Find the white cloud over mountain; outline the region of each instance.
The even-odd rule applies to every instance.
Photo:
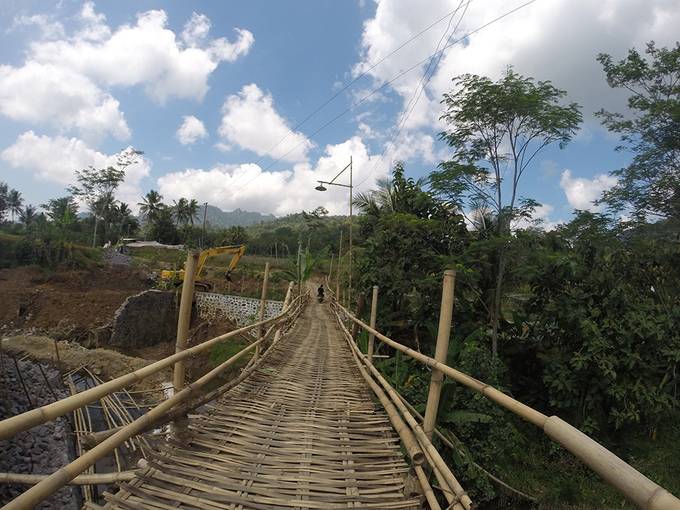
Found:
[[[266,171],[253,162],[237,165],[217,165],[209,169],[190,169],[168,173],[158,179],[158,188],[167,201],[189,196],[197,198],[201,202],[206,201],[223,209],[230,210],[239,207],[244,209],[283,215],[323,205],[333,214],[347,214],[349,196],[346,188],[330,186],[328,191],[321,193],[314,189],[318,180],[331,180],[349,161],[350,155],[353,155],[354,183],[367,179],[356,191],[367,190],[374,186],[376,179],[387,175],[387,165],[379,160],[379,156],[370,154],[361,139],[356,136],[342,143],[327,146],[322,157],[313,166],[308,163],[296,163],[292,169],[281,171]],[[349,176],[345,173],[338,181],[347,184]]]
[[[268,156],[274,158],[281,158],[285,161],[292,162],[301,162],[307,160],[307,152],[313,147],[313,143],[302,133],[292,131],[287,122],[276,110],[271,94],[265,93],[256,84],[252,83],[243,87],[238,94],[228,96],[222,108],[223,116],[219,132],[224,141],[251,151],[260,156]]]

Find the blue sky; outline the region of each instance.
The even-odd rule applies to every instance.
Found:
[[[574,207],[594,208],[591,201],[614,182],[607,172],[626,163],[628,155],[614,152],[615,139],[602,130],[591,113],[600,107],[623,110],[626,97],[607,88],[595,57],[601,50],[622,57],[627,49],[654,38],[659,44],[671,44],[680,20],[677,0],[620,0],[602,3],[585,0],[539,0],[446,50],[409,117],[407,104],[420,85],[424,67],[418,67],[357,106],[359,98],[435,51],[440,41],[460,37],[523,2],[499,0],[426,0],[251,2],[185,2],[125,1],[96,3],[65,0],[49,5],[45,2],[0,0],[0,179],[21,190],[27,202],[37,204],[60,194],[73,180],[74,169],[109,164],[117,151],[131,145],[145,152],[145,158],[132,167],[118,197],[134,205],[148,189],[159,189],[168,202],[185,195],[229,210],[237,207],[280,215],[324,205],[333,213],[346,212],[346,196],[341,188],[321,195],[313,189],[316,179],[329,179],[353,157],[355,182],[369,190],[396,159],[405,161],[410,176],[425,176],[448,152],[436,136],[441,129],[439,99],[454,75],[470,72],[496,77],[511,63],[521,73],[552,81],[585,107],[583,129],[566,150],[547,149],[522,181],[522,194],[545,204],[537,213],[549,225],[568,218]],[[295,126],[347,82],[439,18],[443,20],[374,69],[299,128]],[[319,127],[354,105],[351,111],[316,134]],[[388,143],[400,122],[405,123],[395,144]],[[460,4],[468,7],[445,17]]]

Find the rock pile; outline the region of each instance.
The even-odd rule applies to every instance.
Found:
[[[50,474],[69,462],[72,445],[71,425],[64,417],[18,434],[8,440],[0,440],[0,472],[7,472],[31,474]],[[27,360],[17,362],[28,393],[28,397],[19,378],[13,361],[6,353],[2,353],[0,360],[0,420],[28,411],[33,407],[45,405],[54,401],[54,397],[43,376],[37,363]],[[79,509],[77,488],[65,487],[37,507],[42,510],[75,510]],[[63,388],[58,371],[46,365],[41,366],[50,384],[60,399],[70,394]],[[28,486],[0,484],[0,506],[8,502],[27,489]]]

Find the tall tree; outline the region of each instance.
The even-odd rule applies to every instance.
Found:
[[[8,207],[7,202],[7,197],[9,190],[8,185],[4,182],[0,182],[0,222],[3,221],[5,215]]]
[[[11,217],[11,221],[14,222],[15,216],[21,213],[23,203],[23,199],[20,192],[15,189],[11,189],[7,194],[7,207],[10,213]]]
[[[440,134],[453,150],[453,159],[439,165],[441,169],[431,174],[431,183],[434,190],[459,210],[465,210],[466,206],[490,208],[496,216],[496,236],[500,239],[496,256],[495,285],[492,292],[490,320],[492,328],[492,352],[497,355],[501,299],[506,263],[504,240],[510,233],[512,221],[538,204],[519,198],[520,182],[539,152],[552,143],[564,147],[575,134],[582,119],[579,106],[575,103],[560,104],[567,92],[558,89],[547,81],[538,81],[519,75],[509,68],[496,83],[487,77],[467,74],[454,78],[454,90],[444,95],[445,114],[441,117],[448,125],[448,130]]]
[[[194,219],[198,218],[199,205],[197,199],[192,199],[188,201],[186,209],[188,220],[193,227],[194,224]]]
[[[155,190],[151,190],[142,198],[142,202],[138,203],[140,207],[140,212],[142,215],[148,222],[153,223],[159,215],[161,210],[165,208],[165,206],[162,201],[164,197]]]
[[[173,210],[173,214],[175,218],[176,226],[179,226],[180,223],[184,225],[189,221],[188,215],[188,211],[189,201],[183,197],[178,200],[174,202]]]
[[[632,48],[625,59],[615,63],[609,54],[600,54],[596,59],[602,64],[609,86],[613,88],[622,88],[632,93],[628,99],[629,114],[613,113],[602,110],[597,113],[606,127],[611,131],[619,134],[622,142],[618,149],[631,151],[634,155],[632,162],[627,166],[611,173],[618,178],[617,184],[603,195],[603,201],[616,211],[629,210],[639,218],[680,218],[680,42],[670,49],[656,47],[653,41],[647,44],[645,55]]]
[[[36,221],[37,217],[37,211],[34,206],[29,204],[24,208],[20,210],[19,215],[20,220],[27,228]]]
[[[124,179],[126,168],[138,161],[138,156],[144,153],[129,147],[117,155],[115,166],[110,166],[106,168],[97,169],[91,166],[85,169],[76,172],[77,185],[72,186],[67,190],[75,196],[82,199],[88,206],[94,217],[94,226],[92,246],[96,247],[98,226],[102,215],[114,200],[114,194]]]

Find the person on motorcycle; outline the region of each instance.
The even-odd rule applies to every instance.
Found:
[[[319,302],[323,302],[324,296],[324,290],[323,285],[321,285],[318,287],[317,294],[318,300]]]

